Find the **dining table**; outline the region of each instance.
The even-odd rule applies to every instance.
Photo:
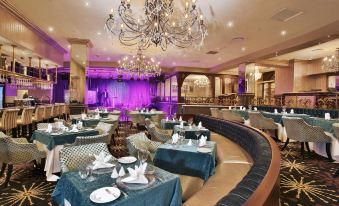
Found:
[[[179,125],[180,125],[181,122],[183,122],[184,126],[186,126],[189,124],[185,121],[175,120],[170,120],[162,119],[160,123],[162,129],[170,130],[171,128],[171,130],[174,129],[174,126]]]
[[[185,137],[185,139],[198,139],[202,136],[206,136],[207,137],[207,141],[210,141],[210,132],[207,128],[203,127],[191,126],[183,126],[181,129],[180,125],[175,125],[173,131],[174,134],[177,133],[183,132]]]
[[[208,178],[214,174],[216,163],[216,143],[212,141],[207,141],[205,146],[199,146],[199,140],[191,140],[193,145],[188,145],[189,140],[184,140],[182,143],[172,144],[170,139],[169,141],[161,145],[157,150],[154,157],[154,165],[165,170],[173,173],[182,175],[198,177],[206,181]]]
[[[31,140],[37,143],[38,147],[39,147],[48,153],[47,154],[44,170],[46,173],[47,181],[57,181],[58,177],[52,174],[57,173],[61,171],[60,165],[59,154],[62,149],[63,149],[65,144],[73,144],[77,136],[92,136],[100,134],[97,130],[91,129],[84,129],[77,132],[50,133],[43,130],[35,130],[32,135]]]
[[[117,184],[117,179],[111,177],[111,172],[99,174],[95,175],[96,180],[90,182],[85,179],[81,179],[77,171],[71,172],[63,173],[55,188],[54,192],[52,194],[52,199],[60,205],[71,206],[95,206],[99,205],[106,206],[138,206],[155,205],[178,206],[182,205],[182,192],[180,180],[178,176],[150,164],[147,165],[147,170],[154,171],[153,174],[155,178],[154,182],[145,188],[141,189],[132,189],[128,186],[122,187]],[[107,187],[111,187],[113,186],[118,188],[121,190],[121,194],[117,199],[112,202],[98,204],[91,201],[89,197],[92,192],[100,188]],[[124,168],[135,166],[134,164],[123,165]]]

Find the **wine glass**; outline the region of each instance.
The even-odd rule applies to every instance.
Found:
[[[200,137],[201,132],[198,128],[194,133],[196,135],[197,139],[198,141],[199,139],[199,135]]]
[[[179,140],[180,144],[183,144],[185,139],[185,131],[181,130],[177,133],[179,133]]]
[[[86,179],[88,175],[87,176],[87,172],[86,167],[82,167],[84,166],[78,168],[79,175],[81,179]]]
[[[86,168],[87,180],[88,182],[92,182],[93,181],[97,179],[93,176],[93,165],[88,165]]]
[[[138,153],[138,158],[139,160],[142,164],[146,162],[148,158],[148,155],[146,151],[143,151],[139,150]]]

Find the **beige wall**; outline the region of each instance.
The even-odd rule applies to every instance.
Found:
[[[294,70],[293,66],[289,68],[275,68],[275,94],[277,95],[288,92],[293,92],[294,80]]]

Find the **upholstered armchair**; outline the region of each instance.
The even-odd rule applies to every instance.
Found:
[[[167,130],[160,129],[156,127],[153,123],[152,123],[147,126],[147,130],[153,141],[164,143],[171,139],[171,135],[167,132]]]
[[[240,123],[244,123],[244,120],[240,114],[235,113],[231,110],[226,109],[222,109],[220,112],[221,116],[222,119],[226,120]]]
[[[44,119],[45,121],[49,121],[52,117],[52,112],[53,106],[50,105],[45,107]]]
[[[154,122],[158,123],[159,124],[160,124],[161,120],[165,118],[165,113],[160,113],[158,114],[157,114],[151,117],[151,121]]]
[[[332,125],[334,132],[335,136],[338,142],[339,140],[339,123],[335,123]],[[339,176],[339,169],[337,169],[337,170],[333,176],[335,178]],[[335,162],[338,163],[338,161]]]
[[[17,122],[18,128],[22,129],[21,130],[21,136],[26,137],[27,135],[27,126],[29,126],[29,133],[28,137],[31,137],[32,133],[33,114],[35,109],[34,107],[30,107],[28,108],[24,108],[21,115],[18,117]],[[20,134],[20,129],[19,132]]]
[[[138,151],[145,152],[143,153],[148,153],[149,155],[148,161],[153,161],[154,156],[156,151],[158,148],[162,143],[149,140],[145,134],[146,133],[138,133],[127,137],[127,147],[130,155],[137,157],[138,155]]]
[[[16,137],[17,127],[17,120],[19,109],[5,109],[2,115],[0,123],[0,130],[4,132],[6,132],[10,130],[12,130],[13,137]]]
[[[74,142],[75,143],[70,144],[66,144],[65,147],[77,146],[82,145],[98,143],[106,143],[108,141],[109,137],[110,136],[106,133],[107,134],[102,134],[91,136],[77,136]]]
[[[287,136],[287,140],[285,144],[281,150],[284,150],[288,144],[290,139],[292,139],[301,143],[301,151],[303,158],[304,156],[304,146],[306,143],[307,150],[310,151],[309,147],[308,142],[325,143],[326,143],[326,151],[329,161],[333,161],[331,154],[331,142],[332,140],[330,136],[329,136],[325,133],[323,128],[316,126],[312,126],[306,123],[302,118],[290,117],[283,117],[283,121],[286,131]]]
[[[248,112],[250,123],[251,126],[261,130],[274,130],[275,134],[275,138],[278,138],[278,131],[279,127],[278,124],[276,124],[272,118],[268,118],[264,117],[262,113],[258,112]]]
[[[39,160],[46,157],[46,152],[38,150],[37,146],[32,143],[28,143],[25,138],[12,138],[5,135],[4,133],[0,132],[0,162],[2,162],[2,166],[0,174],[0,177],[2,177],[7,166],[7,173],[6,178],[4,183],[4,187],[7,186],[11,177],[13,169],[13,165],[18,164],[26,163],[34,161]]]
[[[216,108],[210,108],[211,114],[212,117],[217,118],[222,118],[220,112],[220,110]]]
[[[105,143],[110,144],[111,142],[114,129],[113,128],[113,124],[103,123],[105,122],[99,122],[95,129],[99,131],[99,134],[108,134],[107,142]]]
[[[131,129],[132,127],[139,128],[137,127],[141,124],[144,124],[145,122],[145,117],[143,115],[136,113],[129,113],[129,115],[128,116],[130,117],[131,125]]]
[[[44,118],[45,109],[46,108],[42,106],[38,106],[35,111],[34,116],[33,114],[32,121],[36,124],[42,122]]]
[[[95,159],[94,154],[99,155],[102,151],[106,153],[107,155],[110,154],[106,144],[104,143],[96,143],[94,144],[89,144],[63,148],[60,152],[60,162],[61,170],[64,174],[64,172],[75,171],[80,167],[84,167],[92,163]]]

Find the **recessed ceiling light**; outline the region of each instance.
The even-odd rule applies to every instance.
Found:
[[[246,51],[246,47],[242,47],[241,50],[242,51]]]
[[[70,49],[71,47],[71,45],[68,45],[67,48]]]
[[[234,26],[234,22],[232,21],[228,21],[227,26],[230,28]]]
[[[287,31],[285,30],[283,30],[279,33],[283,36],[285,36],[287,33]]]
[[[90,4],[87,0],[85,3],[86,8],[87,6],[88,8]]]
[[[97,32],[97,35],[101,35],[101,32]]]
[[[48,26],[48,31],[51,32],[55,31],[54,30],[54,28],[50,26],[49,28]]]

